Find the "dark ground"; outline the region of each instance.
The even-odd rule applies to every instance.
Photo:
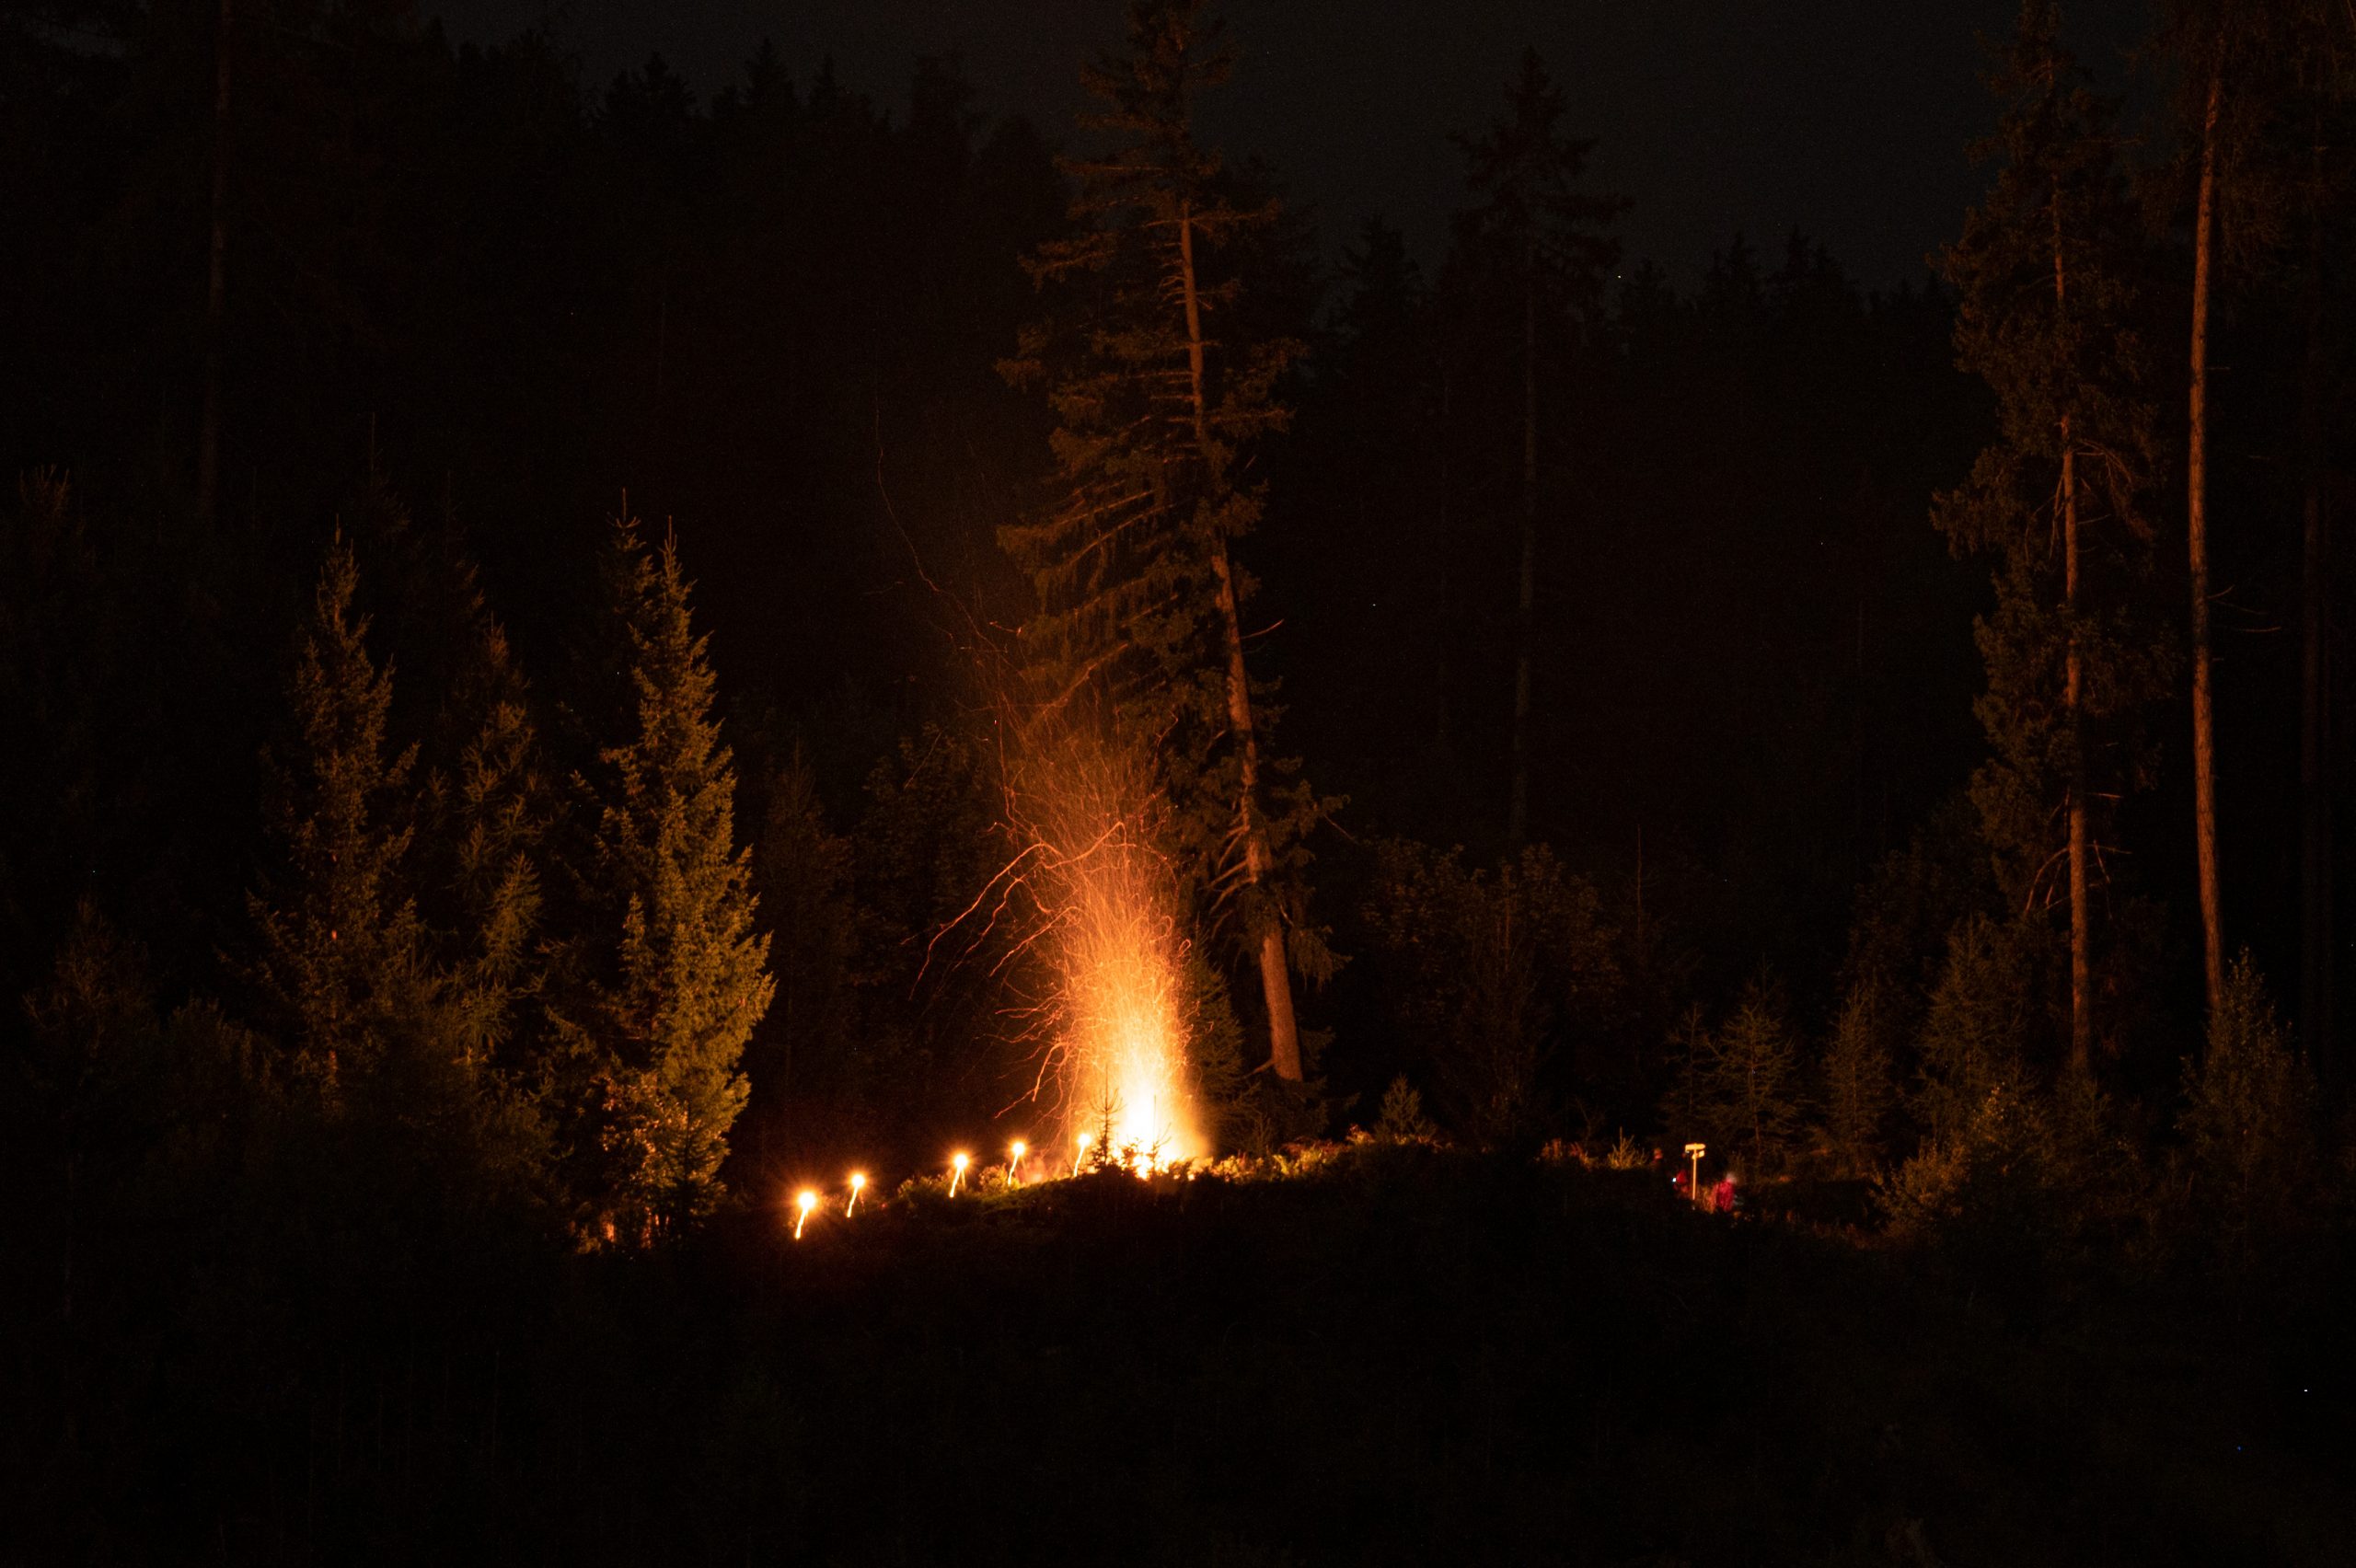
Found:
[[[2344,1277],[2235,1310],[2172,1286],[2041,1287],[2032,1274],[1961,1277],[1793,1225],[1684,1213],[1655,1178],[1372,1147],[1304,1178],[1146,1188],[1118,1174],[1031,1190],[1006,1203],[926,1201],[813,1228],[797,1246],[770,1215],[743,1214],[669,1254],[574,1260],[447,1237],[394,1259],[338,1254],[350,1239],[275,1237],[236,1263],[219,1255],[51,1358],[81,1384],[80,1418],[64,1443],[18,1428],[38,1527],[17,1540],[25,1561],[814,1562],[2243,1563],[2342,1562],[2351,1520],[2350,1355],[2319,1305],[2346,1296]]]

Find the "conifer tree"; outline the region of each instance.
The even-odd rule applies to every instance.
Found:
[[[797,747],[772,779],[755,863],[762,909],[774,940],[775,1004],[746,1055],[752,1095],[746,1121],[757,1157],[778,1158],[786,1147],[791,1107],[817,1083],[846,1098],[849,1086],[842,1081],[854,1033],[852,978],[857,957],[858,916],[851,897],[852,844],[829,830],[814,772]]]
[[[1776,986],[1756,979],[1747,986],[1732,1014],[1709,1037],[1701,1059],[1701,1096],[1705,1120],[1714,1136],[1747,1157],[1746,1175],[1755,1180],[1781,1159],[1800,1123],[1800,1067],[1797,1043],[1785,1021]]]
[[[2293,1048],[2246,949],[2229,969],[2223,1004],[2211,1017],[2204,1055],[2184,1064],[2185,1108],[2178,1121],[2186,1136],[2199,1199],[2230,1262],[2246,1262],[2268,1229],[2304,1205],[2316,1162],[2314,1084],[2308,1065]]]
[[[1150,746],[1169,794],[1179,852],[1216,906],[1232,904],[1260,976],[1276,1075],[1297,1083],[1303,1068],[1289,974],[1294,963],[1322,974],[1333,962],[1305,917],[1303,834],[1327,808],[1265,747],[1272,713],[1249,672],[1242,612],[1253,586],[1231,548],[1261,520],[1264,495],[1248,472],[1253,445],[1288,422],[1276,383],[1299,349],[1293,340],[1253,332],[1244,306],[1244,261],[1277,225],[1277,202],[1252,195],[1193,134],[1195,97],[1228,79],[1234,57],[1200,0],[1131,0],[1126,53],[1099,60],[1082,77],[1100,108],[1080,123],[1114,142],[1102,155],[1068,160],[1079,234],[1046,244],[1027,263],[1036,283],[1054,292],[1059,314],[1026,330],[1006,374],[1017,385],[1045,384],[1059,425],[1053,441],[1063,496],[1043,517],[1002,530],[1002,545],[1034,581],[1039,611],[1022,628],[1026,662],[1054,718],[1094,708],[1111,713],[1116,747]]]
[[[410,687],[431,695],[393,718],[398,732],[417,736],[421,761],[414,881],[427,948],[441,974],[463,1060],[524,1066],[510,1047],[524,1021],[519,1004],[540,984],[536,951],[544,902],[540,867],[551,805],[529,689],[480,584],[479,569],[446,514],[439,529],[420,529],[381,476],[373,476],[353,513],[360,551],[368,559],[387,646],[397,650]]]
[[[1479,138],[1460,137],[1474,205],[1457,216],[1459,282],[1481,294],[1486,315],[1512,317],[1520,388],[1519,559],[1516,603],[1508,844],[1518,847],[1527,836],[1541,481],[1541,353],[1578,308],[1595,304],[1618,249],[1600,231],[1627,203],[1581,189],[1586,161],[1594,143],[1568,135],[1562,123],[1567,104],[1534,48],[1525,52],[1519,75],[1507,89],[1507,115]]]
[[[1857,1176],[1871,1171],[1880,1159],[1882,1124],[1893,1102],[1892,1055],[1888,1042],[1892,1009],[1883,998],[1879,983],[1868,979],[1856,985],[1842,1001],[1824,1059],[1822,1071],[1825,1141],[1842,1172]]]
[[[691,626],[688,585],[671,536],[653,552],[632,520],[618,522],[605,564],[615,641],[627,664],[631,697],[624,709],[601,716],[606,730],[594,775],[579,781],[597,814],[586,901],[594,925],[576,938],[577,991],[560,1009],[559,1026],[585,1080],[595,1138],[592,1233],[639,1245],[715,1205],[727,1135],[748,1094],[739,1058],[773,996],[766,936],[756,933],[749,850],[734,844],[733,758],[710,713],[715,686],[705,638]]]
[[[533,962],[543,905],[538,856],[548,810],[536,732],[500,628],[488,620],[481,628],[479,656],[484,687],[474,735],[466,743],[452,773],[433,778],[453,917],[448,932],[455,993],[469,1054],[482,1060],[498,1060],[517,1026],[519,1006],[537,983]]]
[[[2035,1020],[2038,932],[2020,921],[2001,922],[1974,914],[1958,924],[1949,937],[1947,957],[1921,1032],[1918,1078],[1910,1107],[1930,1143],[1963,1145],[1983,1136],[2027,1099],[2032,1082],[2027,1062]]]
[[[2155,463],[2153,409],[2140,394],[2146,373],[2135,329],[2136,222],[2115,164],[2110,106],[2096,97],[2057,40],[2057,7],[2048,0],[2027,0],[2012,50],[1993,85],[2007,105],[2000,131],[1985,150],[2004,161],[1994,186],[1943,262],[1959,294],[1956,335],[1959,362],[1996,393],[2001,436],[1981,454],[1967,484],[1938,499],[1934,517],[1957,549],[1995,555],[1997,605],[1977,633],[1990,684],[1976,707],[1995,754],[1974,778],[1973,794],[2004,889],[2016,910],[2066,905],[2071,956],[2070,1053],[2083,1066],[2094,1042],[2093,903],[2111,804],[2142,781],[2150,762],[2138,720],[2167,677],[2154,628],[2136,616],[2133,590],[2148,573],[2153,536],[2143,504]]]
[[[414,749],[388,756],[386,735],[392,688],[391,672],[376,668],[366,649],[367,621],[353,611],[358,575],[351,548],[339,533],[323,563],[287,683],[288,721],[262,759],[268,867],[247,901],[257,940],[249,969],[268,1017],[301,1072],[333,1101],[342,1079],[380,1064],[391,1025],[432,1001],[433,983],[422,952],[419,918],[402,872],[410,840],[403,797],[414,762]]]

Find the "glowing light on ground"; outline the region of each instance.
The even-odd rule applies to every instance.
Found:
[[[850,1198],[846,1207],[845,1217],[849,1218],[855,1210],[858,1200],[867,1182],[867,1178],[864,1172],[855,1171],[849,1176]]]
[[[818,1194],[814,1191],[805,1189],[799,1193],[796,1203],[798,1216],[793,1234],[796,1240],[801,1239],[804,1225],[819,1203]]]
[[[1022,1140],[1016,1140],[1010,1145],[1010,1157],[1007,1170],[1007,1182],[1009,1185],[1019,1185],[1021,1179],[1021,1166],[1027,1150],[1027,1145]]]
[[[953,1179],[947,1194],[953,1198],[956,1195],[969,1164],[969,1156],[961,1150],[953,1157]]]

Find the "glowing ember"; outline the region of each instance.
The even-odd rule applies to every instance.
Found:
[[[1186,954],[1174,870],[1155,847],[1149,791],[1126,768],[1075,745],[1063,762],[1045,815],[1061,853],[1042,868],[1041,881],[1057,917],[1048,951],[1059,982],[1056,1009],[1066,1124],[1103,1142],[1102,1158],[1142,1174],[1206,1152],[1197,1130],[1188,1068]]]
[[[964,1175],[969,1166],[969,1156],[961,1150],[953,1157],[953,1179],[947,1194],[953,1198],[956,1195]]]
[[[1179,871],[1163,849],[1162,801],[1149,756],[1116,755],[1091,734],[1083,718],[1054,706],[1009,725],[1017,741],[1007,762],[1005,826],[1017,851],[969,908],[942,931],[964,929],[964,952],[979,952],[993,931],[1011,933],[1010,963],[1028,988],[1025,1003],[1011,1010],[1037,1049],[1038,1076],[1031,1090],[1051,1107],[1078,1145],[1071,1173],[1079,1174],[1093,1144],[1100,1159],[1143,1175],[1207,1153],[1195,1103],[1189,1022],[1194,1004],[1185,899]]]
[[[793,1234],[796,1241],[802,1238],[803,1227],[819,1202],[818,1195],[814,1191],[805,1189],[799,1193],[797,1200],[799,1214]]]
[[[845,1218],[849,1217],[867,1182],[867,1178],[863,1172],[853,1171],[849,1178],[849,1182],[851,1194],[846,1208]]]

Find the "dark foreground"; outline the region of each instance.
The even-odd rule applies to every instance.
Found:
[[[767,1216],[743,1216],[664,1258],[579,1260],[470,1239],[418,1249],[391,1266],[245,1257],[68,1337],[19,1338],[8,1486],[25,1560],[140,1562],[941,1562],[2186,1563],[2345,1562],[2352,1525],[2350,1351],[2326,1332],[2331,1291],[2298,1311],[2234,1309],[2116,1285],[2004,1292],[1782,1226],[1681,1213],[1650,1178],[1370,1148],[1308,1178],[1149,1189],[1118,1174],[1031,1191],[1010,1202],[878,1211],[791,1244]]]

